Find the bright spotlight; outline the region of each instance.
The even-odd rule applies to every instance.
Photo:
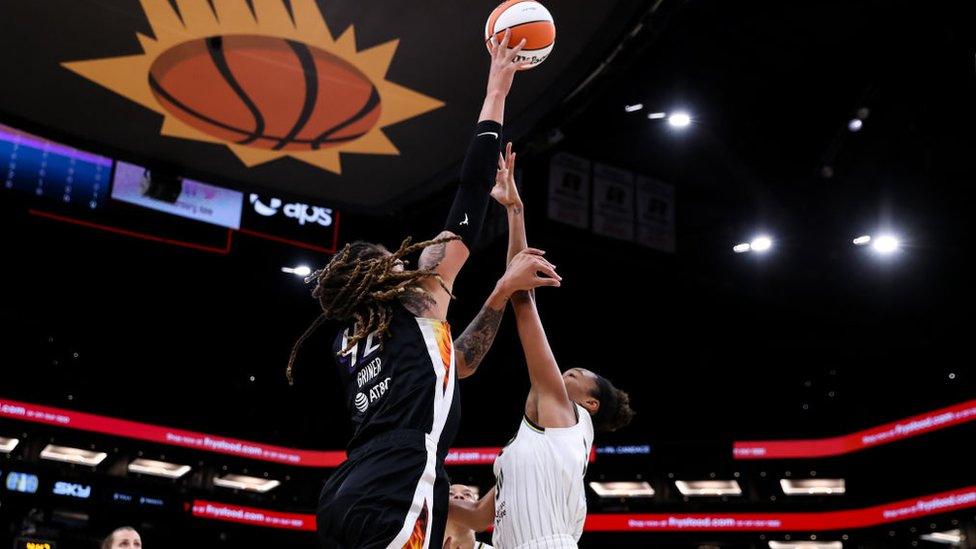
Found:
[[[752,251],[758,252],[762,253],[767,251],[771,248],[773,243],[771,239],[767,236],[759,236],[750,241],[750,247]]]
[[[900,247],[900,242],[898,238],[890,235],[884,235],[875,239],[872,245],[872,249],[876,252],[883,255],[889,255],[897,251]]]
[[[282,267],[281,271],[288,274],[292,274],[301,277],[306,277],[310,275],[312,271],[311,268],[305,265],[294,267]]]
[[[857,246],[863,246],[869,244],[873,238],[869,235],[863,235],[857,237],[852,240],[853,244]]]
[[[739,243],[733,247],[733,251],[738,254],[749,252],[751,249],[751,243]]]
[[[667,117],[667,114],[663,112],[654,112],[647,115],[648,119],[663,119]]]
[[[675,128],[684,128],[690,125],[691,121],[691,117],[687,113],[683,112],[677,112],[671,114],[668,118],[669,125]]]
[[[857,132],[862,129],[863,125],[863,121],[858,118],[854,118],[849,121],[848,125],[848,129],[852,132]]]
[[[643,104],[638,103],[638,104],[625,105],[624,110],[628,113],[635,112],[640,110],[644,108]]]

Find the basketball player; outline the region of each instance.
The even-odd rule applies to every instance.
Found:
[[[443,549],[492,549],[492,546],[483,543],[476,540],[474,531],[462,524],[449,520],[446,528]],[[458,501],[477,502],[475,488],[461,484],[453,484],[450,488],[450,497],[452,501]]]
[[[525,402],[523,420],[516,435],[495,461],[496,487],[476,503],[460,500],[451,501],[451,519],[481,532],[494,522],[493,544],[500,549],[575,548],[582,531],[586,514],[584,476],[589,459],[595,430],[614,431],[628,424],[633,416],[628,395],[616,388],[605,378],[586,369],[573,368],[561,373],[550,347],[536,307],[533,291],[513,295],[512,301],[532,387]],[[525,254],[526,242],[522,203],[514,182],[514,154],[509,143],[504,161],[499,160],[498,181],[491,195],[507,208],[510,228],[509,259]]]
[[[101,549],[141,549],[142,545],[141,538],[138,532],[134,529],[130,527],[120,527],[113,531],[108,537],[104,539],[101,545]]]
[[[460,185],[443,231],[435,239],[410,246],[409,238],[393,253],[376,244],[356,242],[347,246],[307,279],[316,281],[313,294],[324,311],[294,346],[288,369],[289,379],[298,347],[326,319],[344,324],[332,344],[353,428],[347,459],[335,472],[321,491],[317,515],[319,537],[327,548],[441,548],[447,513],[449,483],[443,463],[457,430],[459,405],[457,379],[472,374],[492,342],[508,298],[514,291],[553,284],[553,279],[537,276],[541,266],[530,251],[508,269],[478,316],[454,343],[446,320],[452,285],[479,233],[495,178],[495,161],[499,154],[505,100],[519,65],[515,60],[525,41],[509,49],[507,32],[499,44],[490,43],[491,61],[486,98],[462,168]],[[416,250],[423,250],[417,270],[405,270],[403,258]]]

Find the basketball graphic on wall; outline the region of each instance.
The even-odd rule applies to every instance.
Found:
[[[227,141],[273,150],[316,150],[360,138],[371,130],[379,118],[382,106],[376,88],[360,70],[336,55],[298,42],[271,37],[245,35],[199,39],[181,44],[160,55],[150,67],[149,80],[151,89],[159,103],[176,117],[201,131]],[[329,84],[322,85],[321,78]]]
[[[66,68],[162,115],[161,135],[227,145],[248,167],[287,156],[341,174],[340,153],[399,154],[397,149],[381,129],[440,107],[444,103],[384,79],[398,46],[395,40],[358,52],[352,26],[334,40],[314,0],[269,0],[265,2],[188,0],[177,4],[161,0],[146,0],[142,4],[155,36],[138,35],[144,54],[64,63]]]

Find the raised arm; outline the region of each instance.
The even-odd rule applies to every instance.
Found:
[[[499,155],[498,166],[495,176],[495,184],[490,195],[507,210],[509,221],[509,241],[506,272],[479,313],[464,332],[455,341],[459,377],[466,378],[474,373],[493,342],[501,321],[507,301],[515,295],[524,295],[540,285],[558,286],[558,277],[550,264],[540,257],[545,252],[527,248],[523,215],[523,207],[514,179],[515,154],[509,141],[504,156]],[[513,260],[523,251],[535,257],[523,264],[513,264]],[[540,277],[534,267],[536,263],[549,270],[551,277]]]
[[[478,123],[464,160],[460,176],[460,183],[443,231],[438,235],[438,239],[455,237],[455,239],[426,248],[422,254],[419,263],[419,268],[433,270],[440,279],[426,278],[423,285],[434,301],[422,310],[414,313],[445,320],[455,278],[466,261],[479,236],[488,205],[490,190],[495,180],[495,164],[502,137],[505,102],[519,64],[514,61],[525,41],[513,48],[508,48],[508,34],[499,45],[491,45],[491,63],[486,94]]]
[[[514,294],[523,294],[541,286],[559,286],[559,278],[552,266],[542,258],[544,251],[528,248],[519,254],[509,263],[503,276],[497,282],[495,288],[476,317],[455,341],[457,368],[459,378],[466,378],[475,372],[490,347],[497,333],[506,304]],[[542,272],[547,276],[539,276]]]
[[[508,216],[509,238],[508,242],[507,263],[511,262],[516,255],[527,248],[527,242],[523,211],[524,207],[517,188],[514,176],[516,155],[512,149],[512,142],[506,144],[505,157],[499,156],[495,187],[491,190],[491,196],[505,208]]]
[[[496,287],[478,314],[455,341],[457,373],[459,378],[466,378],[475,373],[494,340],[500,325],[509,296],[496,285]]]
[[[512,302],[515,312],[519,336],[523,349],[531,384],[530,393],[526,403],[526,412],[529,417],[543,427],[569,427],[576,424],[576,415],[573,403],[568,396],[560,369],[551,349],[536,306],[535,300],[526,296],[513,296]]]
[[[462,500],[449,500],[449,513],[448,520],[462,525],[476,532],[480,532],[484,531],[490,527],[494,521],[495,509],[495,488],[493,487],[490,491],[477,502],[466,501]]]
[[[511,299],[515,312],[520,340],[522,344],[532,388],[526,403],[526,412],[530,418],[545,427],[565,427],[574,425],[576,421],[575,411],[566,391],[560,370],[549,345],[535,302],[533,290],[514,293]],[[524,216],[524,207],[514,181],[515,155],[508,143],[504,158],[499,160],[499,180],[492,191],[492,196],[507,209],[509,224],[509,240],[508,253],[509,261],[516,260],[528,250]],[[550,263],[539,257],[542,262],[539,271],[561,281]]]

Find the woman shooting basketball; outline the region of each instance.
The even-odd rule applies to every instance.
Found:
[[[309,276],[323,312],[296,344],[288,368],[289,379],[297,350],[305,339],[325,320],[335,320],[347,326],[335,336],[333,347],[354,431],[348,446],[348,457],[327,482],[321,494],[317,516],[318,532],[324,546],[340,548],[440,548],[446,521],[449,483],[443,463],[457,430],[459,403],[456,379],[472,374],[493,340],[507,299],[513,292],[552,283],[529,268],[508,268],[480,314],[454,343],[446,320],[452,285],[481,229],[495,175],[494,163],[499,150],[505,101],[519,64],[514,61],[523,44],[508,49],[508,34],[499,44],[492,44],[488,89],[474,137],[462,167],[461,182],[444,229],[435,239],[411,245],[409,239],[392,253],[380,245],[358,242],[345,246],[325,267]],[[423,250],[416,270],[404,270],[403,258],[416,250]]]
[[[494,522],[493,545],[501,549],[574,548],[582,532],[586,511],[584,478],[595,431],[613,431],[628,424],[633,416],[628,395],[597,374],[583,368],[573,368],[561,373],[550,347],[536,307],[533,291],[514,294],[512,301],[532,387],[525,402],[525,417],[516,435],[495,461],[496,487],[476,503],[460,500],[451,500],[451,519],[481,532]],[[497,181],[491,195],[507,208],[509,221],[509,259],[513,264],[524,262],[535,252],[527,248],[522,203],[514,183],[514,154],[509,143],[504,161],[500,159]],[[551,265],[546,264],[550,269],[539,269],[551,276]]]

